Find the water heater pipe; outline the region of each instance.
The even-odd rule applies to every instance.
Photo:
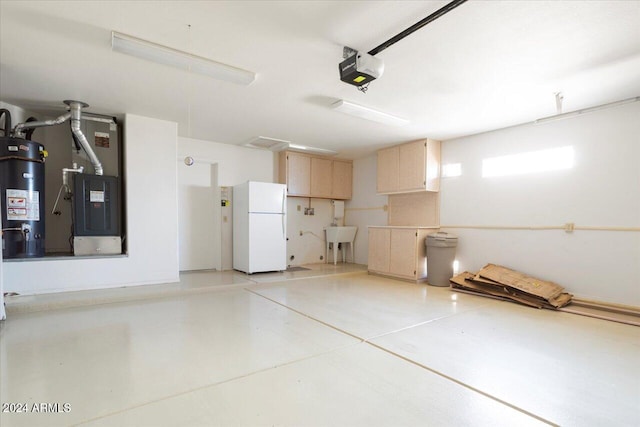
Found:
[[[103,175],[103,167],[97,156],[80,128],[81,122],[81,109],[89,105],[78,101],[65,100],[64,103],[70,106],[71,122],[71,128],[72,132],[88,156],[94,168],[96,175]]]
[[[60,124],[67,120],[71,117],[71,113],[66,113],[56,118],[48,120],[40,121],[35,121],[20,123],[15,126],[13,130],[13,136],[18,137],[24,137],[25,130],[35,128],[47,126],[52,126]]]
[[[42,121],[34,121],[22,123],[15,126],[12,133],[14,137],[24,138],[25,130],[39,127],[59,125],[70,118],[71,130],[75,138],[87,154],[94,168],[96,175],[103,175],[103,167],[97,156],[80,128],[81,116],[81,109],[90,106],[87,104],[79,101],[65,100],[64,103],[69,106],[70,111],[54,119]]]
[[[73,163],[73,167],[71,168],[63,168],[62,170],[63,182],[63,186],[65,186],[69,189],[69,178],[68,174],[71,173],[83,173],[84,169],[82,166],[78,167],[77,163]]]

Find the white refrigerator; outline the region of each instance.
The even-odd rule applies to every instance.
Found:
[[[233,187],[233,268],[248,274],[270,271],[286,271],[286,185],[250,181]]]

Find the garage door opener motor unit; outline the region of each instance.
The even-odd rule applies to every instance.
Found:
[[[381,77],[384,71],[384,64],[382,60],[374,56],[431,22],[432,22],[468,0],[454,0],[444,6],[410,27],[384,42],[367,53],[361,52],[346,46],[343,49],[343,60],[339,65],[340,79],[344,82],[356,86],[362,93],[366,92],[370,82]]]

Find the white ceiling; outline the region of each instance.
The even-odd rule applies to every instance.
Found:
[[[344,44],[366,52],[443,6],[449,1],[172,1],[162,2],[122,1],[16,2],[1,0],[0,5],[0,100],[38,111],[63,110],[63,99],[77,99],[91,104],[90,112],[115,115],[126,112],[179,122],[179,135],[231,144],[242,144],[260,135],[338,151],[344,157],[357,157],[382,146],[427,137],[444,140],[512,125],[556,114],[555,91],[564,93],[564,112],[640,95],[640,1],[489,1],[471,0],[377,55],[385,64],[384,76],[372,83],[366,95],[339,80],[338,69]],[[110,38],[112,29],[258,73],[257,80],[248,87],[220,81],[110,51]],[[340,98],[410,119],[410,124],[402,127],[387,126],[338,113],[328,107]]]

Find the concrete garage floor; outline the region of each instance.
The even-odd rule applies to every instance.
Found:
[[[182,274],[178,284],[9,298],[7,319],[0,328],[0,400],[4,403],[26,403],[30,413],[1,413],[1,426],[73,425],[96,426],[324,425],[328,426],[523,425],[556,424],[569,426],[640,425],[640,328],[571,314],[533,309],[505,302],[368,275],[362,265],[316,265],[304,271],[247,275],[235,272],[198,272]],[[32,413],[34,403],[58,404],[59,413]]]

